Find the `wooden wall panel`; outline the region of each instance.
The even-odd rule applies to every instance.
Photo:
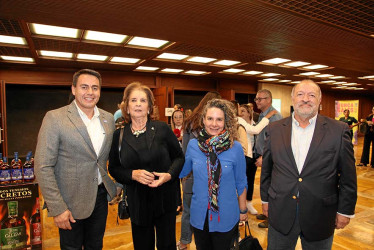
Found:
[[[184,78],[172,77],[164,76],[166,77],[162,77],[162,83],[161,81],[162,86],[173,86],[175,90],[194,90],[211,91],[215,91],[217,90],[216,85],[216,81],[211,79],[191,78]]]
[[[260,83],[258,89],[267,89],[271,91],[273,99],[281,99],[281,113],[283,117],[286,117],[290,115],[290,108],[292,105],[291,94],[292,86],[286,85],[280,85],[272,84]]]
[[[257,81],[244,81],[228,79],[220,79],[218,85],[218,90],[223,89],[231,89],[235,90],[236,93],[240,93],[255,94],[257,91]]]

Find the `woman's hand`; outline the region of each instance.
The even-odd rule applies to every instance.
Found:
[[[240,214],[240,221],[247,221],[248,220],[248,216],[247,213],[245,214]]]
[[[153,172],[154,176],[157,176],[158,178],[159,179],[155,178],[152,183],[148,184],[149,187],[156,187],[160,186],[164,183],[170,180],[171,179],[171,175],[168,173],[163,173]]]
[[[277,110],[273,110],[269,112],[265,117],[269,119],[271,119],[269,118],[276,114],[279,112]]]
[[[133,170],[132,173],[132,179],[142,184],[147,185],[151,184],[154,181],[155,177],[152,173],[142,169],[138,170]]]

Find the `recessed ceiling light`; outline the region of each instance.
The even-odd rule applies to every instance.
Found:
[[[267,73],[260,75],[264,77],[269,77],[281,75],[282,74],[276,73]]]
[[[301,82],[302,81],[293,81],[290,83],[297,84]]]
[[[336,84],[336,81],[332,80],[324,80],[326,81],[321,81],[321,83],[331,83]]]
[[[317,75],[321,73],[316,72],[305,72],[303,73],[298,74],[301,75],[306,76]]]
[[[168,43],[170,41],[155,39],[140,37],[135,37],[131,39],[128,44],[138,46],[148,47],[153,48],[159,48]]]
[[[44,50],[40,50],[40,54],[43,56],[50,57],[56,57],[67,58],[71,58],[73,57],[73,53],[65,52],[49,51]]]
[[[119,63],[123,63],[134,64],[140,61],[141,60],[137,58],[133,58],[119,57],[114,57],[109,61]]]
[[[107,56],[101,55],[85,54],[78,54],[77,57],[77,59],[88,60],[101,61],[105,61],[107,58]]]
[[[12,36],[0,35],[0,43],[17,44],[22,45],[26,45],[26,41],[25,38],[21,37]]]
[[[183,69],[176,69],[170,68],[166,68],[164,69],[163,69],[159,72],[170,73],[179,73],[183,71]]]
[[[56,26],[46,25],[33,23],[32,22],[31,27],[35,34],[54,36],[63,37],[73,38],[77,38],[79,33],[79,29],[69,28]]]
[[[225,60],[221,60],[213,63],[215,65],[230,66],[241,63],[239,61]]]
[[[261,63],[274,64],[278,64],[288,62],[292,60],[281,58],[271,58],[273,59],[269,59],[267,60],[261,61]]]
[[[245,71],[247,72],[243,72],[243,74],[250,75],[255,75],[263,73],[264,72],[258,71]]]
[[[281,80],[278,82],[282,83],[291,82],[291,80]]]
[[[89,30],[85,32],[85,34],[84,38],[88,40],[100,41],[104,42],[119,43],[123,43],[127,36],[125,35],[110,33],[94,31]]]
[[[188,55],[179,54],[171,53],[163,53],[156,57],[159,59],[163,59],[178,60],[182,60],[188,57]]]
[[[356,88],[356,90],[364,90],[364,88],[360,87],[361,88]]]
[[[356,85],[357,86],[362,84],[354,83],[344,83],[341,85],[348,86],[352,86]]]
[[[314,64],[316,65],[311,65],[303,67],[304,69],[308,69],[312,70],[325,68],[329,67],[329,66],[318,64]]]
[[[190,70],[183,73],[187,74],[198,75],[207,74],[211,72],[203,71]]]
[[[298,61],[294,61],[296,62],[291,62],[283,64],[284,65],[291,67],[299,67],[311,64],[307,62]]]
[[[4,60],[11,61],[26,62],[34,62],[34,59],[29,57],[25,57],[9,56],[2,56],[0,57]]]
[[[343,79],[346,77],[344,76],[333,76],[328,78],[332,79]]]
[[[339,86],[335,88],[339,89],[344,89],[348,87],[345,86]]]
[[[347,82],[334,82],[331,84],[337,85],[342,84]]]
[[[316,77],[325,78],[333,76],[332,74],[321,74],[319,75],[314,76]]]
[[[370,76],[364,76],[360,78],[367,79],[374,78],[374,75],[368,75]]]
[[[154,71],[160,69],[157,67],[152,67],[144,66],[140,66],[138,67],[134,70],[145,71]]]
[[[230,73],[237,73],[242,72],[245,70],[243,69],[239,69],[231,68],[229,69],[224,70],[221,72]]]
[[[262,79],[262,81],[277,81],[280,79],[274,78],[264,78],[266,79]]]
[[[214,58],[211,58],[205,57],[193,56],[195,57],[192,57],[186,60],[189,62],[204,63],[209,63],[218,59]]]

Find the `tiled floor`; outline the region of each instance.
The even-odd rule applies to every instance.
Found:
[[[355,218],[351,220],[350,224],[343,230],[336,230],[334,239],[333,250],[348,249],[358,249],[362,250],[367,249],[374,249],[374,169],[365,167],[357,167],[358,185],[358,199]],[[104,249],[117,249],[126,250],[133,249],[131,235],[131,228],[129,220],[119,221],[119,225],[116,225],[116,220],[117,206],[109,206],[109,212],[106,233],[104,239]],[[47,218],[45,212],[43,212],[43,249],[53,250],[59,248],[58,232],[51,218]],[[266,249],[267,233],[267,229],[260,229],[257,225],[260,221],[256,220],[255,215],[249,215],[249,221],[251,229],[253,235],[259,239],[261,245]],[[257,210],[261,211],[259,192],[259,186],[260,168],[256,174],[254,204]],[[355,147],[355,157],[359,161],[362,150],[363,137],[359,139],[359,145]],[[178,242],[180,235],[180,214],[177,218],[177,222],[176,226],[177,230],[176,236]],[[196,249],[193,242],[188,249]],[[243,228],[241,228],[241,234],[244,234]],[[301,249],[300,243],[296,249]]]

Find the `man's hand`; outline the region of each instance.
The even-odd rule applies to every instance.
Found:
[[[151,183],[147,185],[150,187],[156,187],[160,186],[164,183],[170,180],[171,179],[171,175],[168,173],[163,173],[153,172],[154,176],[158,176],[158,179],[156,179]]]
[[[267,218],[268,216],[268,205],[270,204],[266,203],[263,203],[262,206],[262,212]]]
[[[147,185],[151,184],[154,181],[155,177],[152,173],[142,169],[138,170],[133,170],[132,173],[132,179],[142,184]]]
[[[350,218],[337,213],[336,215],[336,219],[335,224],[336,229],[342,229],[349,224],[350,220]]]
[[[255,164],[257,167],[261,167],[262,165],[262,156],[261,156],[259,157],[258,157]]]
[[[58,228],[71,230],[72,228],[70,222],[74,223],[76,222],[73,217],[70,211],[68,209],[61,214],[54,217],[54,222],[55,224]]]

